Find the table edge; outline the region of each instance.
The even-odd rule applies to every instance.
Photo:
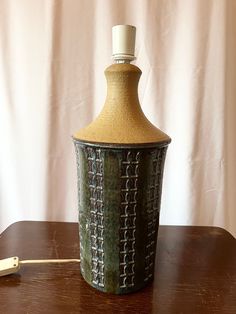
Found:
[[[235,240],[235,238],[230,232],[223,228],[218,226],[214,226],[194,225],[160,225],[160,228],[166,227],[169,228],[183,228],[181,229],[188,228],[201,228],[214,230],[219,233],[220,232],[221,234],[231,238]],[[59,223],[66,224],[77,224],[77,222],[56,221],[47,221],[23,220],[19,220],[21,221],[17,221],[11,224],[5,229],[0,234],[0,238],[7,232],[11,229],[21,224],[30,223],[40,223],[61,224]]]

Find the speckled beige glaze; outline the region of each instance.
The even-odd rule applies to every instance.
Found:
[[[142,72],[139,68],[131,64],[113,64],[106,69],[105,73],[107,80],[107,95],[104,107],[99,115],[91,124],[77,132],[74,136],[75,138],[83,141],[104,143],[125,144],[137,144],[148,143],[169,142],[170,140],[169,136],[164,133],[153,125],[149,121],[145,116],[141,108],[138,98],[138,91],[137,93],[138,82]]]

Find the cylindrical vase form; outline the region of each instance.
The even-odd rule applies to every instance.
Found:
[[[102,111],[95,121],[74,135],[74,142],[76,150],[78,181],[81,273],[85,280],[92,286],[101,291],[117,294],[133,292],[143,287],[153,279],[155,260],[163,175],[166,152],[170,137],[151,124],[145,116],[139,103],[137,90],[139,78],[141,74],[140,69],[130,63],[118,63],[107,68],[105,72],[108,84],[106,101]],[[127,56],[126,50],[122,51],[122,57]],[[130,60],[134,59],[129,55]],[[134,31],[133,27],[130,32]]]

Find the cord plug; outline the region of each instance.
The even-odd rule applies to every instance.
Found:
[[[0,260],[0,277],[3,276],[15,273],[16,272],[19,270],[21,265],[24,264],[41,264],[60,263],[69,263],[73,262],[80,263],[80,259],[52,259],[32,260],[24,260],[20,261],[18,257],[11,257],[9,258],[8,258]]]
[[[0,276],[3,276],[11,274],[16,273],[20,268],[19,258],[17,257],[12,257],[8,258],[0,260]]]

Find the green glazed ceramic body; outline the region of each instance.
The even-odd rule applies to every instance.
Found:
[[[159,215],[164,164],[168,142],[164,143],[137,145],[123,145],[86,143],[74,138],[77,159],[78,181],[79,207],[80,251],[82,277],[92,286],[101,291],[116,294],[123,294],[135,291],[143,287],[153,279],[156,250],[156,244],[159,222]]]

